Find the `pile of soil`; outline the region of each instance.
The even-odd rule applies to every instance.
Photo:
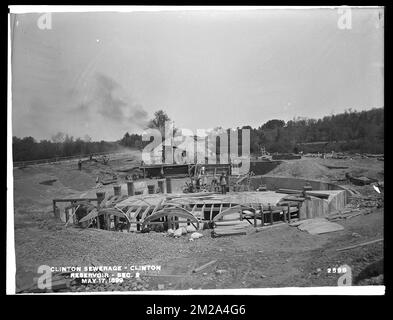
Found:
[[[331,172],[329,172],[329,169],[313,160],[305,159],[301,159],[303,160],[298,160],[286,161],[282,163],[270,172],[269,171],[269,175],[271,174],[279,176],[294,177],[313,179],[329,180],[331,177]]]

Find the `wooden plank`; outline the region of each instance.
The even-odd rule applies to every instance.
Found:
[[[283,222],[279,222],[277,223],[276,223],[272,225],[266,225],[262,227],[258,227],[254,229],[257,231],[257,232],[276,227],[288,225],[287,224]]]
[[[97,201],[100,199],[96,198],[65,198],[55,198],[57,199],[53,199],[53,204],[55,205],[56,202],[69,202],[86,201]]]
[[[133,211],[133,215],[129,218],[131,219],[132,218],[137,218],[138,214],[139,216],[140,211],[142,211],[143,207],[142,206],[140,207],[134,212]]]
[[[383,238],[379,239],[378,239],[362,243],[357,244],[355,245],[342,248],[336,249],[336,251],[342,251],[351,249],[364,246],[371,244],[380,242],[384,240]]]
[[[291,208],[289,203],[288,205],[288,210],[287,208],[288,212],[288,222],[291,223]]]
[[[200,272],[201,271],[216,263],[217,261],[218,260],[213,260],[201,266],[196,268],[193,270],[191,271],[194,273]]]
[[[303,193],[303,190],[300,190],[288,189],[281,188],[276,191],[277,193],[294,194],[294,195],[299,194],[299,195]],[[311,196],[313,196],[321,198],[329,198],[330,194],[328,193],[323,193],[311,191],[305,191],[305,194]]]
[[[261,218],[261,225],[263,228],[264,224],[264,217],[263,206],[264,205],[260,204],[260,208]]]
[[[274,223],[273,215],[273,211],[271,209],[270,204],[269,207],[270,221],[271,225],[275,224]]]
[[[294,194],[301,194],[302,192],[302,190],[290,189],[283,188],[279,188],[276,192],[277,193]]]
[[[237,221],[242,221],[237,218],[233,218],[233,219],[217,220],[220,221],[226,222]],[[210,220],[204,220],[208,222]]]
[[[253,216],[254,220],[254,227],[257,227],[256,210],[257,209],[253,208],[254,214],[254,218]]]
[[[245,231],[238,230],[240,231],[235,230],[233,231],[225,231],[227,232],[221,231],[223,232],[219,231],[220,232],[213,231],[212,234],[213,237],[220,237],[236,235],[245,235],[248,233]]]
[[[305,201],[305,198],[303,197],[286,197],[282,199],[292,201],[302,202]]]
[[[133,210],[137,208],[138,207],[136,207],[132,205],[131,205],[126,212],[126,216],[130,219],[131,218],[131,214]]]
[[[241,230],[246,231],[246,230],[248,227],[248,225],[245,225],[244,222],[240,225],[236,225],[222,226],[216,226],[218,227],[214,228],[214,232],[223,232],[232,231],[237,230],[235,231]]]

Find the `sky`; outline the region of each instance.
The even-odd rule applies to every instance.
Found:
[[[141,133],[156,110],[164,110],[175,123],[175,127],[193,130],[218,127],[233,128],[248,125],[258,127],[270,119],[290,120],[296,117],[318,118],[342,112],[347,109],[365,110],[384,106],[383,94],[384,90],[384,34],[382,9],[363,9],[351,9],[351,29],[340,29],[338,22],[340,15],[336,9],[273,9],[226,11],[209,10],[199,11],[139,12],[51,13],[51,29],[39,29],[40,13],[16,14],[12,21],[12,113],[13,135],[18,137],[31,136],[38,140],[49,139],[59,131],[76,137],[90,136],[93,140],[119,140],[126,133]]]

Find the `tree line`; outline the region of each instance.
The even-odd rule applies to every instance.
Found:
[[[376,108],[360,112],[349,109],[343,113],[327,116],[320,119],[311,119],[298,117],[286,122],[279,119],[272,119],[258,127],[245,126],[236,129],[250,129],[250,153],[258,156],[263,148],[270,153],[315,152],[334,152],[384,153],[384,108]],[[13,155],[14,161],[22,161],[73,156],[115,151],[122,147],[142,149],[148,142],[142,140],[142,135],[126,132],[122,138],[116,142],[92,141],[90,137],[76,138],[63,133],[58,133],[49,140],[36,141],[33,137],[20,138],[13,136]],[[164,122],[171,119],[164,111],[160,110],[154,114],[154,118],[149,122],[149,127],[162,130]]]
[[[60,140],[61,141],[52,138],[52,140],[42,140],[38,142],[31,136],[22,138],[13,137],[13,161],[24,161],[45,159],[49,159],[59,157],[81,156],[93,153],[101,153],[115,151],[119,149],[118,143],[109,142],[103,141],[95,142],[80,138],[75,138],[71,136],[65,135],[64,139]]]
[[[256,155],[260,155],[262,148],[271,153],[297,153],[301,151],[306,152],[329,152],[380,153],[384,153],[384,108],[373,108],[372,110],[360,111],[349,109],[342,113],[334,115],[326,116],[320,119],[310,119],[302,117],[298,117],[286,122],[284,120],[276,119],[270,120],[256,128],[247,125],[237,129],[250,129],[250,153]],[[133,134],[126,133],[119,143],[124,146],[131,147],[141,147],[146,145],[146,142],[142,141],[142,136]],[[150,127],[160,127],[169,117],[162,111],[155,113],[155,121],[152,121]]]

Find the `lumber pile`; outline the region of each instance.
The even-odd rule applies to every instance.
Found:
[[[329,194],[327,193],[316,192],[310,191],[306,191],[291,189],[290,189],[281,188],[276,191],[278,193],[282,193],[292,195],[298,195],[300,198],[303,193],[308,196],[312,196],[324,199],[328,199],[329,198]]]
[[[241,220],[243,221],[220,221],[215,223],[215,227],[212,232],[211,235],[213,237],[220,237],[236,235],[246,235],[247,233],[247,229],[249,228],[250,224],[250,223],[245,220]]]
[[[116,183],[117,181],[117,179],[109,179],[107,180],[101,180],[101,184],[104,185],[113,184],[111,183]]]

